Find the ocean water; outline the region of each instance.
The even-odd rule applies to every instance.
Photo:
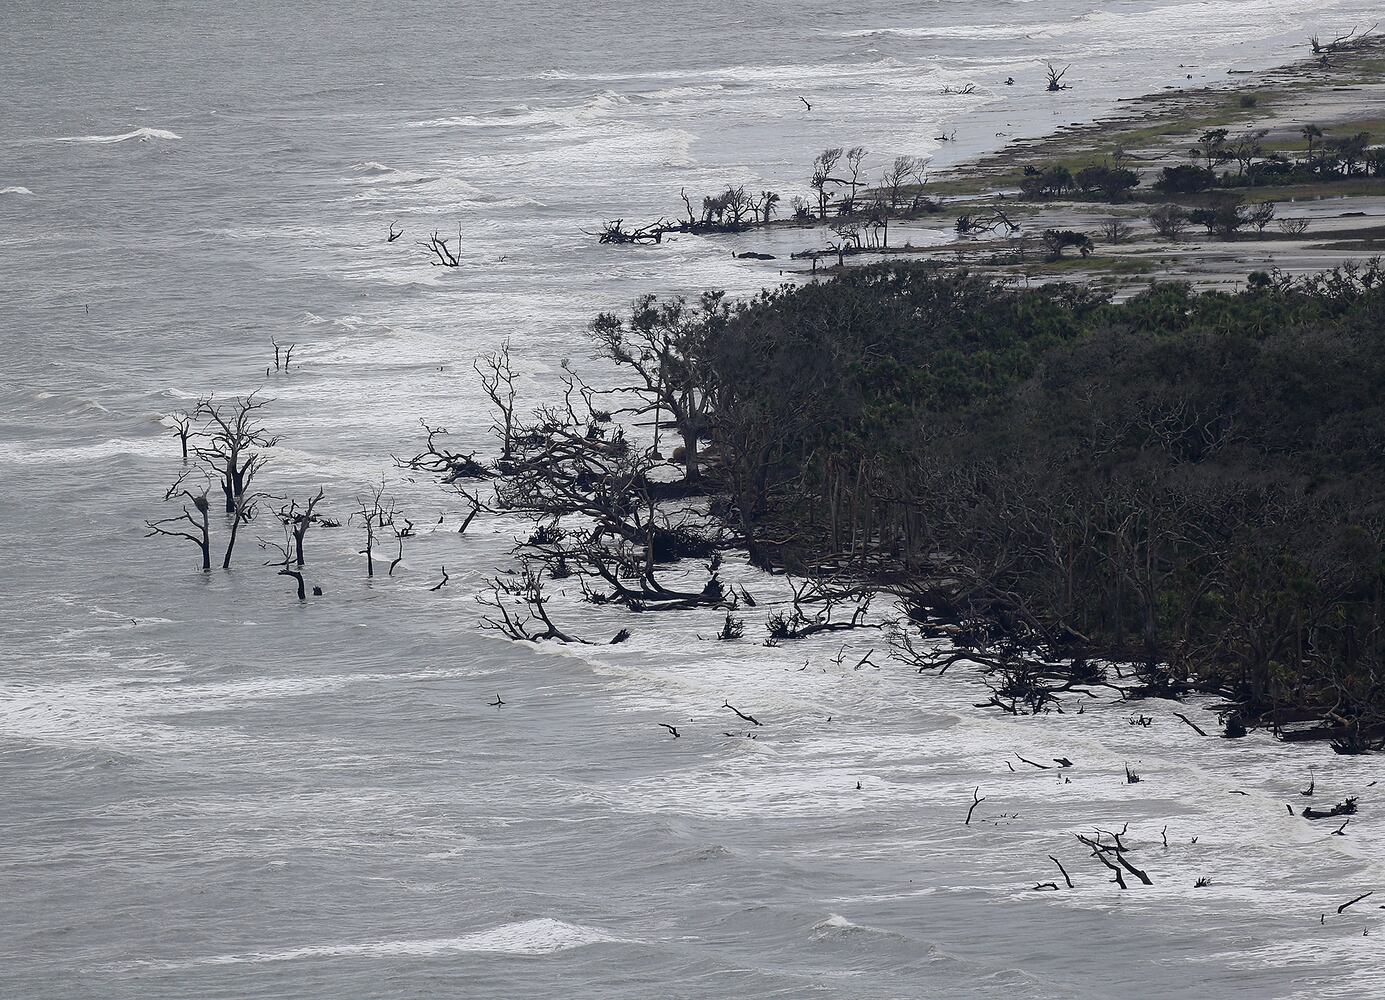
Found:
[[[549,398],[563,358],[599,379],[581,331],[592,315],[646,292],[751,291],[779,280],[782,263],[734,260],[731,249],[789,253],[812,238],[795,232],[608,249],[588,235],[606,218],[651,219],[729,182],[805,195],[806,164],[824,145],[867,145],[874,168],[900,152],[948,162],[1114,108],[1116,99],[1298,57],[1307,35],[1369,20],[1361,0],[1144,2],[696,3],[178,2],[6,0],[0,53],[0,996],[21,998],[504,997],[1372,997],[1385,992],[1381,897],[1335,913],[1348,898],[1385,887],[1378,761],[1335,757],[1325,748],[1201,739],[1158,703],[1139,727],[1131,707],[1098,700],[1040,720],[1001,718],[973,707],[984,689],[963,668],[924,678],[887,659],[878,632],[766,650],[756,632],[783,587],[734,562],[729,572],[762,598],[742,643],[711,643],[715,614],[629,619],[555,600],[565,624],[599,639],[628,624],[635,636],[621,647],[529,648],[477,631],[476,591],[508,560],[520,523],[484,517],[458,537],[456,504],[425,477],[402,476],[390,457],[417,449],[419,419],[451,428],[457,447],[489,448],[470,359],[511,337],[526,406]],[[383,475],[421,530],[394,576],[366,580],[354,528],[309,535],[309,579],[326,593],[300,607],[247,533],[232,572],[196,573],[190,547],[142,537],[180,463],[166,416],[205,393],[242,394],[261,385],[273,400],[265,419],[282,437],[264,481],[278,492],[328,491],[327,512],[344,519],[364,485]],[[1123,824],[1155,884],[1119,892],[1072,835]],[[1295,816],[1312,767],[1320,803],[1361,795],[1345,837]],[[432,268],[414,242],[434,230],[463,234],[464,267]],[[1071,92],[1043,94],[1041,61],[1071,62]],[[290,373],[267,373],[271,337],[298,345]],[[1066,864],[1076,889],[1033,891],[1058,876],[1049,854]],[[1016,758],[1072,758],[1072,770],[1036,769]],[[725,700],[765,722],[750,737]],[[1201,704],[1183,710],[1212,731],[1216,716]],[[975,789],[987,800],[962,824]]]

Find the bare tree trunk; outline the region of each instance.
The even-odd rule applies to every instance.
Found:
[[[201,538],[197,542],[201,551],[202,559],[202,568],[203,572],[209,572],[211,568],[209,521],[209,510],[205,504],[200,507],[201,521]]]
[[[684,429],[681,434],[684,448],[684,482],[694,482],[699,480],[700,476],[697,451],[699,434],[694,430]]]
[[[239,527],[242,520],[239,511],[236,511],[231,524],[228,542],[225,552],[222,565],[222,569],[230,569],[232,557],[238,534]]]
[[[297,596],[299,601],[306,601],[306,594],[304,578],[302,573],[286,567],[279,572],[279,575],[288,576],[296,581],[297,589]]]

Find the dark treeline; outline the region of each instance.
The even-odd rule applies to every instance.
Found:
[[[1311,720],[1344,751],[1363,750],[1385,734],[1385,271],[1344,269],[1299,282],[1261,274],[1243,294],[1195,293],[1183,285],[1160,284],[1120,305],[1068,284],[1026,289],[922,266],[881,264],[822,282],[761,293],[707,339],[712,447],[726,491],[720,507],[760,563],[807,572],[860,574],[900,593],[918,624],[938,628],[1005,672],[1000,707],[1042,709],[1049,692],[1026,673],[1060,664],[1087,684],[1101,681],[1100,660],[1136,664],[1144,690],[1174,694],[1196,687],[1232,697],[1246,723],[1275,725]]]

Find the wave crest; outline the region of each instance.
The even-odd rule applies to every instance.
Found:
[[[182,137],[168,130],[146,127],[141,127],[130,132],[111,135],[93,135],[69,137],[58,137],[53,141],[70,143],[111,144],[133,141],[163,140],[167,141],[180,140]]]
[[[219,965],[292,961],[300,959],[403,956],[426,957],[457,952],[469,953],[482,952],[537,956],[603,943],[617,943],[624,940],[598,928],[575,924],[551,918],[537,918],[502,925],[458,937],[426,939],[411,939],[307,946],[272,952],[212,956],[184,964]]]

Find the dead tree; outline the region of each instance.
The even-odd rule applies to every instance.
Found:
[[[237,540],[240,526],[253,520],[257,514],[261,503],[267,498],[265,494],[255,491],[252,487],[253,481],[268,459],[258,454],[251,457],[242,468],[238,481],[239,489],[236,495],[233,509],[229,512],[231,519],[227,546],[223,558],[222,569],[229,569]]]
[[[201,568],[205,573],[211,569],[208,493],[211,485],[203,473],[204,481],[198,485],[188,486],[190,472],[185,472],[169,487],[163,498],[166,503],[180,498],[183,502],[181,513],[175,516],[145,523],[149,530],[146,537],[159,536],[184,539],[193,543],[198,547],[201,557]]]
[[[455,251],[449,244],[449,240],[442,238],[436,229],[426,241],[421,241],[417,244],[428,252],[430,265],[456,268],[461,266],[462,232],[459,222],[457,234]]]
[[[474,453],[464,454],[450,451],[440,444],[437,439],[449,435],[447,429],[442,427],[432,427],[420,420],[426,435],[426,450],[409,459],[401,459],[397,456],[392,456],[394,463],[400,468],[424,472],[439,476],[444,484],[451,485],[460,480],[485,478],[493,475],[485,466],[475,460]]]
[[[1061,82],[1063,77],[1071,67],[1067,66],[1063,70],[1059,71],[1052,62],[1046,63],[1047,83],[1046,89],[1050,92],[1057,92],[1070,88]]]
[[[199,401],[194,414],[206,421],[200,436],[206,442],[195,447],[195,454],[214,469],[220,477],[226,513],[231,514],[237,510],[239,499],[245,491],[247,471],[258,457],[260,450],[273,447],[281,438],[267,433],[260,422],[260,412],[271,400],[258,397],[258,390],[245,397],[237,397],[220,404],[211,395]]]
[[[752,203],[751,208],[761,225],[768,225],[775,210],[782,200],[778,193],[770,191],[761,191],[759,195]]]
[[[1011,220],[1007,213],[1000,208],[992,206],[973,212],[965,212],[958,216],[955,228],[959,235],[977,236],[997,232],[1007,236],[1019,231],[1020,226]]]
[[[1311,807],[1306,807],[1301,811],[1302,816],[1312,820],[1354,815],[1357,811],[1357,797],[1350,797],[1326,810],[1318,810]]]
[[[729,700],[724,699],[724,703],[723,707],[731,711],[742,720],[750,723],[755,727],[762,727],[764,724],[751,714],[743,712],[729,704]]]
[[[281,356],[282,358],[282,370],[286,371],[290,368],[292,352],[296,349],[297,344],[280,345],[275,338],[271,335],[271,343],[274,349],[275,358],[275,362],[274,366],[276,371],[281,370]]]
[[[800,585],[793,587],[792,612],[773,612],[768,617],[766,625],[768,637],[765,644],[772,647],[784,641],[800,639],[819,634],[862,628],[882,628],[882,623],[868,623],[864,621],[875,593],[871,589],[852,585],[839,587],[834,582],[808,578]],[[845,619],[834,617],[843,604],[851,607],[850,616]],[[820,608],[811,608],[816,603]]]
[[[301,503],[297,500],[292,500],[275,510],[275,516],[285,527],[293,541],[295,564],[301,568],[305,563],[304,544],[308,532],[311,526],[322,521],[322,517],[316,511],[317,506],[322,502],[325,496],[325,490],[320,487],[316,493]]]
[[[182,462],[187,463],[189,455],[189,448],[188,444],[190,436],[194,433],[192,428],[193,416],[185,411],[179,410],[172,414],[170,418],[173,424],[174,431],[180,440]]]
[[[979,795],[979,785],[974,790],[972,803],[968,809],[964,825],[969,825],[975,808],[982,802],[986,801],[986,797]]]
[[[516,396],[515,377],[510,358],[510,341],[507,337],[497,350],[483,354],[473,361],[473,367],[480,379],[484,393],[495,408],[496,414],[491,430],[499,437],[502,446],[501,461],[507,463],[512,460],[515,419],[514,411]]]
[[[1059,869],[1065,881],[1067,888],[1072,889],[1074,885],[1066,869],[1058,859],[1054,855],[1049,855],[1049,857]]]
[[[414,535],[414,527],[413,522],[403,515],[399,515],[398,521],[391,519],[389,526],[397,542],[397,553],[395,558],[390,562],[387,575],[392,577],[396,568],[403,558],[404,541]]]
[[[862,174],[864,161],[867,150],[863,147],[858,146],[847,149],[844,155],[845,165],[842,178],[829,178],[839,185],[848,189],[847,193],[840,206],[841,213],[848,216],[856,211],[856,201],[859,189],[865,184]]]
[[[461,524],[456,532],[463,535],[476,516],[484,508],[475,492],[469,493],[458,485],[454,483],[449,485],[451,489],[470,504],[470,509],[464,516]]]
[[[602,229],[598,238],[598,243],[611,245],[634,244],[661,244],[664,233],[674,228],[666,219],[661,218],[655,222],[627,230],[624,226],[624,219],[609,220],[602,223]],[[689,226],[696,226],[695,221]]]
[[[306,601],[306,591],[301,561],[295,566],[294,559],[295,541],[291,525],[282,521],[283,533],[283,543],[271,542],[261,539],[259,543],[262,550],[275,553],[275,557],[266,562],[265,566],[279,566],[278,575],[288,577],[295,581],[297,597],[300,602]]]
[[[387,235],[387,243],[393,243],[403,235],[403,229],[396,230],[395,224],[392,221],[389,225],[389,229]]]
[[[882,234],[882,245],[888,248],[888,221],[895,216],[903,204],[905,190],[920,170],[919,161],[913,156],[897,156],[885,170],[880,183]],[[922,169],[926,171],[926,164]]]
[[[1128,849],[1122,840],[1128,825],[1118,833],[1097,830],[1095,838],[1079,834],[1075,835],[1079,842],[1090,849],[1093,857],[1114,874],[1114,882],[1122,889],[1129,888],[1123,875],[1128,874],[1135,876],[1143,885],[1153,885],[1152,881],[1146,872],[1133,865],[1126,856]],[[1110,838],[1111,842],[1107,843],[1105,838]]]
[[[497,508],[529,517],[538,527],[524,546],[530,557],[546,564],[554,578],[579,574],[585,591],[589,580],[609,588],[587,594],[593,603],[620,603],[634,610],[666,610],[691,607],[734,607],[736,602],[717,578],[716,540],[705,533],[699,510],[665,498],[669,486],[650,479],[657,464],[648,453],[633,450],[607,414],[593,408],[591,391],[569,371],[563,376],[565,391],[562,405],[539,408],[534,424],[517,428],[515,460],[495,491]],[[706,581],[699,591],[666,588],[657,578],[657,565],[687,557],[711,557]],[[569,533],[562,524],[575,520],[577,528]]]
[[[523,563],[514,581],[498,577],[490,581],[490,593],[476,596],[477,603],[491,611],[481,617],[480,629],[498,632],[513,640],[536,642],[552,640],[564,643],[591,644],[586,640],[576,637],[557,627],[547,612],[548,597],[544,594],[541,574],[531,565]]]
[[[1310,45],[1315,55],[1325,55],[1358,47],[1372,38],[1378,23],[1362,31],[1356,26],[1350,31],[1324,43],[1316,33],[1310,39]]]
[[[386,496],[384,482],[382,480],[369,486],[366,492],[357,496],[358,508],[349,519],[360,524],[365,534],[366,546],[360,553],[367,556],[367,578],[373,578],[374,568],[374,552],[377,535],[394,525],[394,520],[398,513],[395,498]]]
[[[831,225],[830,229],[838,238],[836,247],[839,257],[839,264],[844,263],[841,258],[845,252],[859,253],[862,248],[862,239],[860,227],[856,222],[842,222]]]

